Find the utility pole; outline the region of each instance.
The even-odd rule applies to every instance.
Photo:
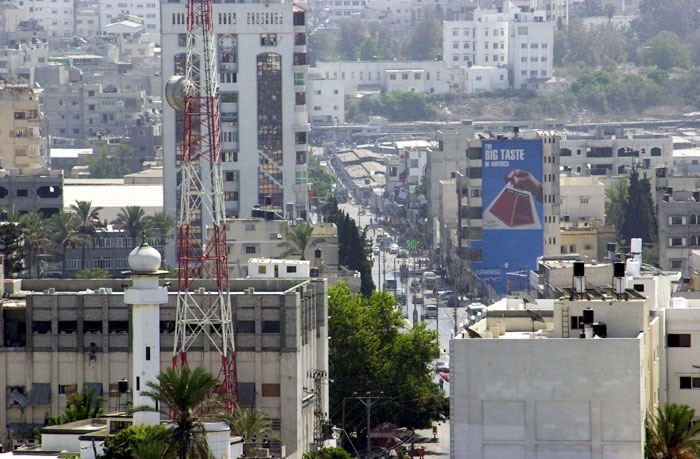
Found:
[[[371,424],[371,408],[382,400],[389,397],[385,397],[383,391],[380,391],[378,396],[373,396],[369,391],[363,396],[358,396],[356,392],[353,394],[353,398],[361,402],[366,408],[366,424],[367,438],[366,443],[368,458],[372,459],[371,444],[370,432]]]
[[[321,394],[321,384],[323,380],[327,378],[327,372],[324,370],[312,369],[307,371],[307,376],[314,380],[314,388],[313,392],[315,397],[314,404],[314,415],[315,419],[314,430],[314,435],[315,445],[317,449],[322,449],[324,440],[325,440],[324,431],[324,424],[326,421],[327,413],[323,412],[323,406]]]

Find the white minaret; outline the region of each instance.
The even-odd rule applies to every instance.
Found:
[[[167,271],[159,270],[161,262],[161,255],[157,250],[144,242],[128,255],[128,262],[132,271],[126,273],[132,274],[132,287],[125,289],[124,303],[132,305],[132,335],[133,363],[132,373],[133,407],[146,406],[154,406],[154,401],[149,397],[143,396],[142,392],[148,389],[147,382],[151,381],[155,382],[160,371],[160,340],[159,305],[169,302],[167,288],[159,286],[159,276]],[[133,425],[156,425],[160,423],[160,414],[156,411],[136,411],[133,416]]]

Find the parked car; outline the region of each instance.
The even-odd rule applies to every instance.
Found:
[[[397,288],[394,294],[397,304],[401,304],[405,303],[406,299],[406,294],[405,289],[401,288]]]
[[[433,304],[429,304],[424,306],[424,318],[427,319],[433,319],[433,318],[437,319],[438,317],[438,310],[437,306]]]
[[[450,370],[448,362],[443,360],[439,360],[435,362],[435,371],[438,373],[442,372],[445,373],[449,373]]]
[[[388,248],[388,252],[391,254],[396,254],[399,252],[400,248],[398,244],[396,243],[392,243]]]

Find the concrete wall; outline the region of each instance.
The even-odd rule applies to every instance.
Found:
[[[643,427],[645,400],[641,382],[644,378],[643,340],[638,338],[586,340],[573,339],[503,340],[475,339],[452,340],[451,356],[451,449],[453,458],[485,459],[492,458],[580,458],[641,457],[643,453]]]

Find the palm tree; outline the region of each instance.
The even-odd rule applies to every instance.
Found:
[[[700,441],[697,437],[700,432],[700,423],[694,423],[695,410],[686,405],[672,403],[658,408],[655,417],[648,413],[645,422],[646,441],[645,446],[645,459],[692,459],[700,456]]]
[[[605,204],[605,222],[606,226],[614,226],[619,239],[620,231],[622,227],[624,205],[628,196],[628,183],[627,179],[623,178],[614,182],[611,186],[605,190],[606,203]]]
[[[271,426],[271,419],[262,411],[244,408],[239,405],[235,407],[232,415],[228,419],[228,423],[231,429],[232,434],[240,436],[249,441],[255,438],[262,440],[267,437],[269,439],[273,439],[274,435]]]
[[[293,226],[290,232],[289,230],[285,236],[286,240],[278,244],[279,247],[283,247],[285,248],[284,252],[279,256],[282,258],[286,258],[291,255],[300,255],[300,260],[305,260],[305,254],[308,249],[313,248],[321,243],[326,241],[322,238],[316,238],[312,236],[314,226],[307,224]]]
[[[28,251],[30,278],[32,274],[32,267],[34,267],[34,273],[36,277],[39,277],[40,268],[38,260],[39,256],[50,243],[50,229],[46,223],[43,215],[37,212],[31,212],[20,217],[23,230],[25,245],[26,243]]]
[[[144,219],[144,223],[146,230],[150,236],[156,238],[160,244],[165,244],[172,236],[176,227],[176,222],[174,217],[163,211],[157,212],[151,216],[146,216]]]
[[[92,244],[92,237],[102,226],[99,217],[99,212],[103,207],[98,207],[92,208],[92,201],[82,201],[76,200],[76,203],[71,205],[71,210],[77,215],[80,220],[80,223],[77,230],[80,234],[87,236],[81,240],[81,269],[85,269],[86,248]]]
[[[121,208],[117,217],[113,223],[116,228],[124,231],[134,240],[134,244],[136,244],[136,240],[140,235],[145,226],[145,212],[143,208],[139,206],[128,206],[125,208]]]
[[[67,249],[84,245],[88,236],[77,231],[80,225],[80,219],[75,213],[62,211],[50,217],[49,226],[53,235],[53,240],[57,246],[61,248],[62,260],[62,277],[65,277],[66,257]]]
[[[142,393],[151,398],[171,413],[171,419],[175,425],[173,435],[178,446],[178,454],[180,459],[185,459],[189,457],[200,458],[209,458],[209,451],[203,424],[209,420],[221,420],[223,416],[224,406],[223,398],[215,396],[213,392],[221,384],[219,380],[200,367],[192,371],[186,365],[177,369],[169,368],[158,375],[157,382],[150,381],[146,383],[149,389]],[[152,410],[152,407],[137,407],[133,410]]]

